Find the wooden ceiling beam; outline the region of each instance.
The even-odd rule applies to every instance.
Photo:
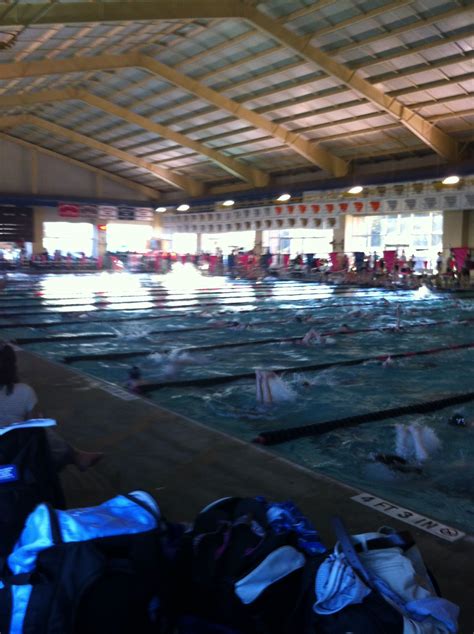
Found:
[[[198,19],[210,19],[217,18],[238,17],[239,4],[238,0],[169,0],[158,2],[135,0],[131,2],[126,2],[122,1],[60,2],[16,3],[13,9],[3,13],[0,17],[0,26],[27,26],[32,23],[38,25],[117,22],[140,21]]]
[[[170,127],[164,126],[104,99],[82,89],[69,88],[62,90],[56,90],[0,96],[0,107],[29,106],[41,103],[52,103],[68,100],[78,100],[101,110],[108,114],[115,116],[155,134],[162,138],[174,141],[179,146],[187,147],[197,153],[206,156],[228,172],[235,176],[252,184],[256,187],[266,186],[269,182],[269,175],[262,171],[247,166],[178,132],[173,131]]]
[[[395,98],[390,97],[376,86],[372,84],[347,66],[338,62],[330,55],[311,45],[312,36],[300,36],[259,11],[253,7],[242,4],[242,10],[246,15],[248,20],[282,44],[301,54],[303,58],[316,64],[331,76],[337,79],[373,104],[387,112],[413,133],[434,151],[447,160],[454,161],[458,159],[460,152],[458,144],[455,140],[410,108]]]
[[[24,62],[0,65],[0,79],[5,79],[53,74],[59,74],[116,68],[132,67],[139,67],[161,77],[167,81],[229,113],[234,117],[250,123],[253,127],[264,130],[287,145],[296,152],[305,157],[308,161],[335,176],[344,176],[348,170],[348,164],[318,145],[310,142],[299,134],[277,124],[218,92],[166,65],[150,57],[136,53],[131,53],[124,55],[102,55],[94,57],[76,57],[71,59]]]

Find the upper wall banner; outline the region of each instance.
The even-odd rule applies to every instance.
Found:
[[[80,218],[92,220],[123,220],[152,222],[154,217],[154,212],[153,208],[141,207],[135,207],[127,205],[99,205],[81,204],[65,202],[60,202],[57,207],[58,215],[62,218]]]
[[[347,216],[427,212],[474,210],[474,178],[468,176],[456,187],[443,187],[440,182],[415,182],[399,183],[368,187],[359,195],[350,195],[346,190],[324,191],[305,191],[302,202],[249,207],[230,210],[217,207],[214,211],[192,212],[165,214],[162,219],[164,230],[170,232],[217,233],[247,230],[274,230],[305,227],[310,228],[329,229],[337,227],[340,218]]]

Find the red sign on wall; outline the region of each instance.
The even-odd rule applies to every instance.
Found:
[[[79,218],[79,205],[68,203],[59,203],[58,208],[58,212],[60,217]]]

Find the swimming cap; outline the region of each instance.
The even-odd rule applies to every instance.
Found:
[[[130,369],[129,370],[129,378],[132,379],[140,379],[141,377],[141,371],[139,367],[135,366],[134,366]]]
[[[462,414],[456,413],[449,419],[448,424],[455,426],[465,426],[466,424],[464,416]]]

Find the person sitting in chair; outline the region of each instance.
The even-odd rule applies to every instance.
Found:
[[[27,384],[20,382],[17,367],[16,352],[10,344],[0,344],[0,426],[6,426],[25,421],[32,418],[40,417],[37,408],[37,397],[33,389]],[[93,452],[86,452],[70,445],[57,433],[48,428],[46,432],[54,464],[57,471],[69,464],[75,465],[81,472],[96,464],[103,457],[103,453]]]

